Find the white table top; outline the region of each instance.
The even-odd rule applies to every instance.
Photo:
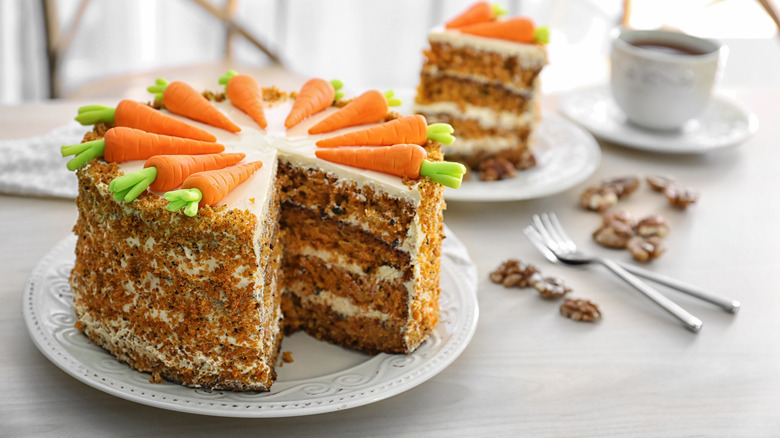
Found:
[[[758,114],[762,128],[744,145],[704,155],[684,156],[660,155],[602,143],[603,160],[595,174],[579,187],[539,200],[483,204],[450,202],[444,220],[466,245],[480,272],[479,292],[480,318],[476,334],[464,353],[441,374],[413,389],[378,403],[334,413],[283,419],[240,419],[214,418],[155,409],[107,395],[73,379],[48,361],[33,345],[22,319],[20,298],[26,278],[41,258],[69,232],[77,217],[73,200],[0,196],[0,371],[5,383],[0,399],[0,435],[15,436],[241,436],[254,435],[425,436],[776,436],[780,431],[780,268],[776,248],[780,243],[780,205],[776,191],[780,184],[780,124],[776,123],[780,88],[752,87],[727,91]],[[669,174],[701,192],[701,200],[683,213],[668,206],[663,197],[644,187],[620,205],[638,215],[659,212],[671,222],[668,252],[647,267],[740,300],[744,306],[737,316],[675,292],[664,292],[705,322],[700,334],[689,333],[650,302],[599,267],[576,269],[549,264],[524,239],[521,229],[536,212],[556,211],[575,239],[591,251],[628,261],[628,254],[599,248],[589,239],[600,217],[577,206],[582,189],[610,176]],[[567,281],[576,295],[599,303],[605,317],[597,324],[577,323],[558,315],[558,302],[544,301],[532,290],[506,289],[490,282],[487,274],[507,258],[519,258]],[[0,108],[0,139],[38,135],[69,120],[82,102],[68,101]],[[548,95],[543,106],[554,111],[557,97]]]

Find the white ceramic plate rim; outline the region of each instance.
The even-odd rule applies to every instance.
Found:
[[[517,177],[498,181],[466,181],[457,189],[445,189],[445,198],[449,201],[464,201],[481,202],[525,200],[546,197],[566,190],[585,180],[597,169],[601,159],[600,146],[590,134],[568,120],[555,113],[543,111],[541,121],[536,129],[536,143],[533,149],[537,159],[537,166],[517,173]]]
[[[447,238],[443,247],[440,321],[433,334],[411,355],[380,354],[366,357],[365,362],[327,375],[292,381],[277,380],[270,391],[265,393],[252,392],[210,391],[190,388],[167,382],[156,384],[149,382],[149,374],[133,370],[90,341],[74,327],[71,292],[67,279],[73,264],[76,237],[72,235],[59,242],[38,264],[27,280],[23,294],[23,318],[36,346],[51,362],[76,379],[103,392],[141,404],[182,412],[225,417],[285,417],[309,415],[348,409],[379,401],[408,390],[432,378],[454,361],[466,347],[474,334],[478,317],[476,269],[461,242],[445,227]]]
[[[694,135],[701,131],[700,120],[708,116],[706,110],[704,115],[687,123],[680,132],[655,132],[638,127],[628,122],[614,103],[609,88],[605,86],[597,86],[571,92],[561,98],[559,106],[561,113],[599,138],[621,146],[646,151],[671,154],[700,154],[736,146],[745,142],[758,130],[759,124],[758,117],[740,103],[724,95],[713,94],[711,107],[720,107],[737,114],[740,122],[744,123],[744,129],[725,137],[701,136]],[[588,115],[584,117],[578,105],[582,105],[582,99],[587,100]]]

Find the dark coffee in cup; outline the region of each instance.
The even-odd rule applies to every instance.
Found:
[[[644,41],[636,41],[629,43],[632,45],[641,49],[655,51],[668,54],[684,56],[689,56],[704,55],[711,52],[696,47],[679,44],[675,44],[665,41],[657,41],[648,40]]]

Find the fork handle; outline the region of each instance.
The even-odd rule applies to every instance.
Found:
[[[662,308],[684,324],[684,326],[693,332],[698,332],[702,326],[702,321],[694,316],[678,305],[661,294],[634,275],[630,273],[612,260],[600,258],[594,259],[617,275],[622,279],[634,287]]]
[[[737,313],[741,306],[739,301],[724,297],[667,276],[665,276],[627,263],[615,262],[627,271],[635,275],[658,283],[716,305],[731,313]]]

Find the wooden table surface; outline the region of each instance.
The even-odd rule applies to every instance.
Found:
[[[780,263],[777,252],[780,241],[780,126],[777,114],[780,88],[752,86],[724,91],[756,112],[762,124],[756,135],[738,147],[700,155],[660,155],[602,143],[602,161],[596,172],[580,185],[543,199],[487,203],[449,202],[444,221],[465,244],[478,269],[480,318],[473,340],[457,360],[433,379],[387,400],[343,411],[297,418],[239,419],[208,417],[153,408],[114,397],[79,382],[53,365],[35,347],[23,322],[21,296],[28,275],[45,254],[70,232],[77,216],[73,200],[0,196],[0,371],[5,383],[0,397],[0,436],[104,437],[109,436],[466,436],[778,436],[780,429]],[[589,235],[600,223],[598,214],[580,209],[577,200],[584,187],[613,176],[669,174],[701,192],[701,200],[684,212],[675,209],[645,185],[619,206],[637,215],[660,213],[671,223],[667,253],[646,267],[740,300],[744,306],[737,316],[667,289],[658,288],[705,322],[700,334],[693,334],[601,267],[578,269],[550,264],[533,249],[520,232],[535,212],[556,211],[572,234],[589,251],[627,261],[628,253],[597,247]],[[544,300],[531,290],[507,289],[492,283],[487,274],[509,257],[533,263],[546,274],[560,277],[574,289],[573,296],[591,299],[600,305],[604,316],[597,324],[577,323],[558,315],[559,302]],[[36,135],[63,124],[73,115],[81,100],[0,107],[0,140]],[[557,96],[547,96],[544,107],[555,111]]]

